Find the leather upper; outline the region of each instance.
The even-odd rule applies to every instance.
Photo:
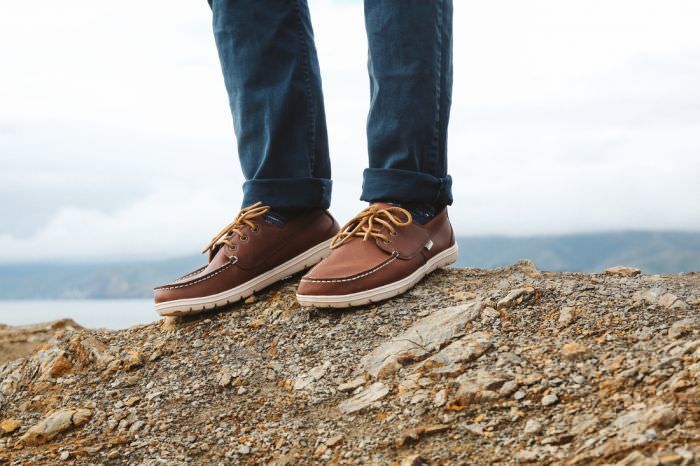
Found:
[[[240,228],[242,235],[232,234],[226,237],[228,244],[220,244],[212,252],[209,263],[186,275],[154,289],[155,303],[212,295],[231,289],[252,279],[295,257],[316,245],[331,238],[338,231],[338,224],[327,211],[315,210],[308,213],[291,219],[281,226],[265,221],[262,217],[254,219],[255,228],[245,225]]]
[[[430,258],[455,244],[454,234],[445,208],[432,219],[424,225],[413,222],[406,226],[397,227],[394,235],[385,226],[381,230],[389,240],[372,237],[366,240],[356,236],[333,250],[330,256],[311,269],[301,280],[298,291],[299,295],[346,295],[379,287],[399,280],[409,275],[425,264]],[[390,204],[377,203],[381,208]]]

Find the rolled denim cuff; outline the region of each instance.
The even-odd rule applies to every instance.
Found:
[[[453,179],[448,175],[442,179],[425,173],[397,169],[369,168],[364,171],[364,179],[361,200],[368,202],[389,201],[404,203],[424,202],[434,204],[451,205],[453,201],[451,188]]]
[[[331,179],[313,178],[283,178],[281,179],[256,179],[245,181],[243,185],[243,199],[242,208],[251,205],[259,201],[273,208],[316,208],[327,209],[330,205],[332,183]]]

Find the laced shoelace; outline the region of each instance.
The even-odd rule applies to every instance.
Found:
[[[341,228],[339,232],[334,236],[331,242],[331,248],[336,248],[344,244],[352,238],[357,236],[362,237],[365,242],[370,238],[379,238],[386,242],[390,241],[388,235],[381,230],[384,226],[392,236],[396,234],[396,227],[403,227],[409,225],[413,220],[410,212],[400,207],[393,206],[382,208],[376,205],[371,205],[360,213]],[[405,220],[401,219],[399,215],[405,216]]]
[[[234,234],[238,235],[242,240],[246,240],[247,237],[242,230],[242,227],[247,226],[253,231],[257,231],[257,224],[251,220],[265,214],[272,208],[261,203],[263,202],[258,202],[241,210],[233,221],[221,230],[209,243],[202,251],[202,253],[210,252],[210,260],[212,253],[219,244],[227,244],[230,248],[234,246],[231,240]]]

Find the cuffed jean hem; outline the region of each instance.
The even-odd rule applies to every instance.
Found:
[[[244,195],[242,207],[247,207],[259,201],[268,206],[281,209],[314,208],[326,209],[330,206],[332,183],[331,179],[315,178],[294,178],[292,179],[256,179],[245,181],[243,185],[243,191]]]
[[[364,171],[364,179],[361,200],[369,202],[389,201],[403,203],[423,202],[442,205],[450,205],[453,201],[451,189],[452,178],[448,175],[442,179],[425,173],[397,169],[369,168]]]

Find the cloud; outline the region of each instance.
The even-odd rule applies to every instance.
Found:
[[[193,252],[234,216],[240,204],[240,177],[226,96],[210,29],[210,13],[205,2],[125,1],[108,5],[82,0],[60,5],[44,0],[30,4],[15,2],[0,6],[0,161],[0,262],[49,259],[64,260],[176,256]],[[641,228],[670,229],[700,229],[700,157],[700,38],[695,27],[700,8],[696,1],[615,0],[580,2],[553,0],[497,0],[486,2],[455,2],[455,80],[449,149],[456,201],[450,213],[459,234],[525,234]],[[358,210],[362,171],[366,163],[365,121],[369,98],[362,4],[358,1],[310,0],[322,71],[334,172],[333,211],[342,222]]]

